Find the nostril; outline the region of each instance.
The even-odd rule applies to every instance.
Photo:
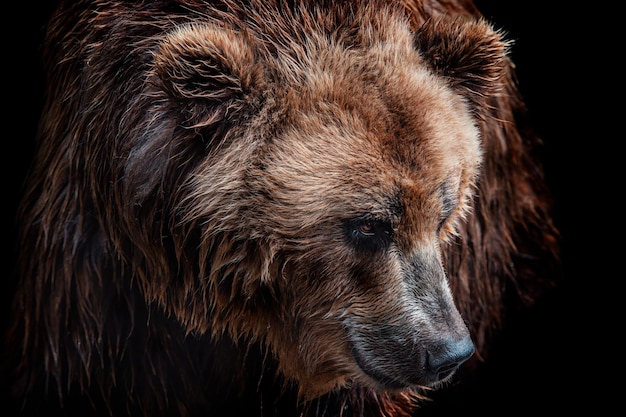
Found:
[[[429,373],[434,382],[440,381],[448,377],[455,372],[458,367],[473,355],[475,348],[470,338],[467,337],[457,341],[450,341],[433,351],[429,350],[426,363],[428,368]]]

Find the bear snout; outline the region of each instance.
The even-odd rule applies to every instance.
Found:
[[[455,331],[428,335],[423,333],[419,335],[411,332],[412,327],[407,324],[403,326],[378,324],[374,325],[352,324],[349,334],[352,344],[352,354],[358,366],[370,382],[385,390],[400,390],[411,387],[433,387],[450,378],[460,366],[474,354],[475,346],[468,332],[464,331]]]

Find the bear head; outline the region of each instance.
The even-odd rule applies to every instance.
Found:
[[[286,8],[277,14],[257,7],[223,16],[174,28],[158,43],[142,100],[149,100],[149,122],[140,123],[129,144],[122,182],[127,233],[138,247],[148,247],[163,234],[171,238],[167,265],[144,260],[139,285],[148,300],[156,300],[190,331],[262,342],[278,358],[279,369],[308,399],[351,382],[385,391],[441,384],[474,352],[471,336],[452,299],[442,253],[454,241],[456,228],[470,212],[482,161],[481,134],[476,123],[489,98],[499,92],[507,45],[485,21],[442,16],[424,21],[415,31],[403,10],[392,6],[375,8],[342,6],[327,14],[315,8]],[[161,229],[136,224],[143,211],[167,213]],[[176,175],[160,167],[169,165],[176,154]]]

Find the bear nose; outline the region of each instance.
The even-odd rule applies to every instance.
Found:
[[[431,349],[427,350],[426,373],[434,383],[443,380],[454,373],[460,365],[469,359],[473,354],[475,349],[470,337],[465,337],[459,340],[450,340],[442,344],[435,349]]]

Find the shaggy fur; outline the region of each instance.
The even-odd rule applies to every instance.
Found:
[[[541,170],[532,154],[539,140],[523,127],[524,106],[517,91],[506,42],[468,1],[443,1],[214,1],[183,0],[146,2],[72,1],[61,4],[49,23],[45,47],[47,101],[41,122],[36,156],[20,212],[20,278],[13,308],[15,319],[7,337],[14,396],[26,415],[43,405],[91,415],[214,415],[409,416],[429,390],[446,384],[460,365],[486,359],[494,333],[502,327],[506,310],[531,303],[549,283],[544,280],[556,263],[557,233],[552,224]]]

